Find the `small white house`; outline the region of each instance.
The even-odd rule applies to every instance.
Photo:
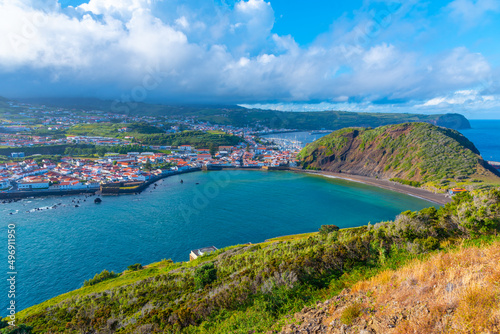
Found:
[[[217,248],[215,246],[211,246],[209,247],[205,247],[200,249],[192,250],[190,254],[190,261],[192,261],[203,255],[213,253],[211,252],[217,251]]]

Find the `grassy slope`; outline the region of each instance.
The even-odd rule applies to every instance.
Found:
[[[156,127],[147,124],[135,123],[124,124],[118,123],[97,123],[95,124],[79,124],[72,127],[65,132],[69,135],[99,136],[106,137],[116,137],[135,136],[143,134],[163,133],[164,131]],[[118,130],[125,127],[129,130],[126,132],[119,132]]]
[[[309,168],[388,178],[395,177],[407,180],[421,181],[435,187],[448,186],[451,181],[455,183],[465,181],[479,180],[487,182],[500,183],[500,179],[490,170],[484,167],[484,163],[478,151],[472,143],[457,131],[439,127],[424,123],[405,123],[403,124],[385,126],[373,129],[369,128],[347,128],[336,131],[308,145],[301,151],[299,158],[305,162],[305,167]]]
[[[251,329],[259,333],[271,328],[280,329],[289,314],[300,310],[305,306],[338,294],[343,288],[370,277],[385,269],[398,267],[412,259],[421,257],[430,251],[452,244],[459,238],[477,238],[497,230],[499,226],[500,192],[490,191],[456,197],[454,202],[436,211],[433,207],[417,213],[405,212],[393,222],[344,230],[327,234],[314,234],[296,238],[284,237],[261,244],[230,247],[193,262],[173,264],[167,261],[152,265],[138,272],[127,273],[91,287],[79,289],[18,313],[20,321],[35,327],[34,333],[70,333],[87,332],[93,329],[105,332],[138,333],[161,333],[165,331],[189,333],[248,333]],[[213,262],[217,269],[217,279],[200,290],[195,288],[194,272],[203,262]]]
[[[369,279],[358,282],[350,289],[346,289],[337,297],[295,315],[295,319],[301,319],[301,322],[292,321],[283,328],[283,333],[295,333],[300,330],[305,331],[320,324],[325,327],[322,333],[329,334],[340,334],[342,326],[348,326],[343,333],[350,334],[360,333],[364,330],[370,333],[499,333],[500,327],[500,237],[491,237],[461,244],[428,257],[414,260],[401,268],[386,270]]]
[[[175,146],[184,145],[191,145],[197,148],[206,148],[222,146],[235,146],[244,140],[240,137],[220,132],[211,131],[207,132],[197,131],[185,131],[173,134],[156,134],[140,136],[139,140],[142,144]]]

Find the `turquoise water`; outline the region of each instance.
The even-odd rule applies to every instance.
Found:
[[[433,205],[424,200],[352,182],[288,172],[239,171],[201,172],[171,177],[158,182],[156,189],[151,187],[139,195],[103,197],[103,203],[96,205],[91,198],[73,196],[29,199],[9,204],[0,204],[1,233],[6,237],[8,223],[16,223],[18,256],[17,296],[16,301],[19,310],[81,286],[84,280],[105,269],[121,272],[130,264],[139,263],[146,264],[170,258],[176,261],[188,261],[190,249],[213,245],[219,248],[231,245],[250,242],[255,243],[277,236],[315,231],[323,224],[335,224],[341,227],[351,227],[391,219],[404,210],[416,210]],[[25,211],[61,203],[56,209],[31,212]],[[2,316],[6,314],[7,297],[1,297]],[[8,272],[6,259],[2,265],[4,273]],[[1,289],[8,290],[2,279]],[[80,207],[73,207],[78,199]]]

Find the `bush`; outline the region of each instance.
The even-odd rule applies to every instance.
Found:
[[[1,331],[0,329],[0,333],[5,334],[31,334],[33,329],[33,327],[22,324],[21,325],[13,327],[11,326],[4,328]]]
[[[136,263],[136,264],[131,265],[126,268],[131,271],[135,271],[143,269],[143,267],[140,263]]]
[[[339,230],[339,227],[335,225],[322,225],[319,230],[319,233],[322,235],[326,235],[330,233],[335,232]]]
[[[113,272],[114,271],[109,272],[108,270],[103,270],[100,274],[96,274],[93,279],[86,280],[85,279],[83,287],[90,286],[91,286],[108,279],[115,278],[119,276],[120,275]]]
[[[201,266],[196,269],[194,275],[195,285],[197,289],[202,289],[213,282],[217,279],[217,270],[214,264],[215,263],[209,262],[211,263],[205,263]]]
[[[423,250],[426,251],[431,251],[435,250],[439,248],[439,241],[437,238],[430,236],[428,238],[424,239],[415,239],[415,243],[416,242],[421,245]]]
[[[420,182],[416,181],[406,180],[399,178],[391,178],[390,181],[397,182],[402,184],[407,185],[414,187],[419,187],[423,184]]]

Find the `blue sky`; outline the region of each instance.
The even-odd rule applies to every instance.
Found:
[[[402,1],[340,1],[314,0],[310,2],[285,0],[86,0],[10,0],[0,2],[0,96],[17,97],[61,96],[94,97],[120,101],[161,102],[216,102],[288,110],[338,109],[342,110],[433,113],[458,112],[470,118],[500,118],[500,0]]]

